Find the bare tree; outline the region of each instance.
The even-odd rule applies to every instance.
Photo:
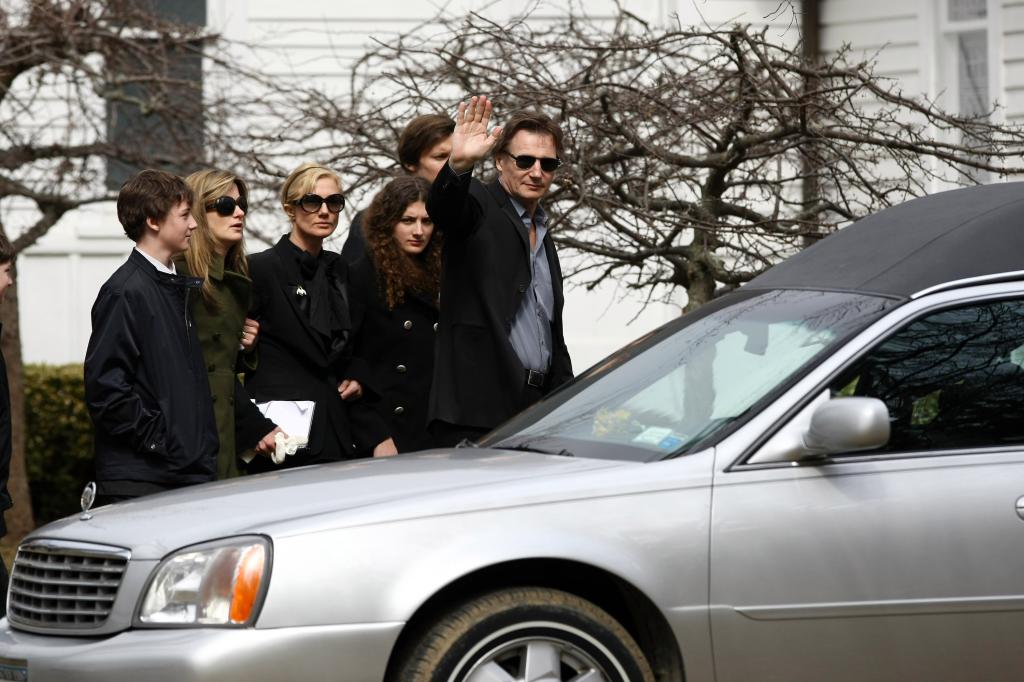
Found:
[[[615,18],[596,20],[573,16],[560,22],[529,17],[504,25],[474,14],[458,20],[443,16],[373,47],[355,66],[349,98],[340,101],[310,93],[295,126],[280,139],[283,149],[316,137],[357,188],[371,186],[397,167],[390,155],[398,129],[416,113],[452,112],[458,99],[481,92],[496,101],[496,120],[519,108],[539,108],[558,118],[567,132],[567,165],[557,176],[549,202],[556,242],[576,255],[574,281],[589,286],[611,279],[646,294],[685,289],[691,310],[722,290],[737,287],[782,258],[849,221],[933,189],[934,179],[957,184],[974,183],[972,170],[1001,175],[1023,171],[1024,129],[946,113],[933,103],[901,93],[895,82],[874,75],[871,63],[853,63],[846,49],[817,64],[804,59],[799,48],[743,26],[722,30],[653,26],[622,10]]]
[[[0,196],[5,216],[30,216],[20,225],[0,224],[19,253],[32,246],[69,212],[82,206],[113,199],[121,180],[138,167],[161,167],[184,173],[217,153],[218,130],[232,125],[223,112],[245,110],[245,102],[224,100],[255,89],[245,87],[204,93],[200,78],[204,68],[230,74],[236,82],[257,78],[226,62],[216,39],[203,26],[155,15],[143,0],[0,0]],[[34,526],[24,465],[24,420],[23,375],[16,288],[3,307],[3,350],[10,372],[14,447],[10,487],[16,506],[7,514],[10,535],[18,538]]]

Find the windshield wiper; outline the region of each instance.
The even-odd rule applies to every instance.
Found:
[[[541,448],[531,444],[527,441],[511,445],[496,444],[491,448],[516,451],[532,452],[542,454],[565,457],[576,457],[572,452],[564,448],[557,450]]]

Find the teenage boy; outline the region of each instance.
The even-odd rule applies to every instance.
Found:
[[[0,537],[6,536],[6,525],[2,513],[12,506],[12,500],[7,488],[12,450],[12,439],[9,388],[5,359],[0,351]],[[0,233],[0,303],[2,303],[7,290],[13,283],[11,272],[15,254],[12,245],[4,235]],[[8,586],[8,573],[6,565],[0,559],[0,616],[5,614],[6,597]]]
[[[126,234],[136,244],[128,259],[101,288],[92,309],[92,330],[85,362],[85,394],[95,430],[95,461],[98,504],[105,504],[215,479],[218,441],[210,390],[197,335],[188,312],[188,298],[199,294],[201,280],[177,275],[172,257],[185,251],[197,223],[191,214],[192,192],[181,178],[162,171],[143,170],[123,185],[117,199],[117,214]]]

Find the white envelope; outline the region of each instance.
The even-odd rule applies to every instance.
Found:
[[[297,437],[308,442],[312,419],[315,409],[315,401],[283,400],[274,400],[255,404],[263,415],[272,421],[290,436]]]

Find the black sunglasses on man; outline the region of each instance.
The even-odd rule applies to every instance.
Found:
[[[530,155],[518,155],[508,154],[508,156],[514,160],[518,168],[524,170],[531,169],[538,160],[542,171],[550,173],[556,170],[562,163],[561,159],[548,157],[537,157]]]

